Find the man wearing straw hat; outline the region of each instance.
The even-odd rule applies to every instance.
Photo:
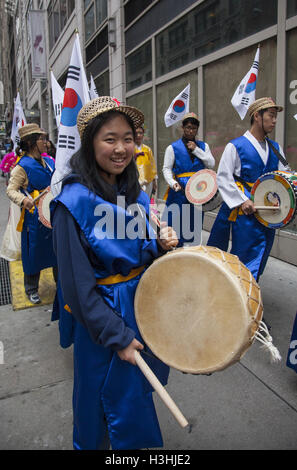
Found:
[[[248,111],[251,118],[251,128],[242,136],[233,140],[227,144],[220,161],[217,174],[217,182],[222,197],[224,201],[216,218],[209,237],[208,245],[217,247],[227,252],[231,226],[232,228],[232,244],[231,253],[237,255],[242,262],[248,267],[257,281],[264,270],[274,240],[275,230],[266,227],[258,222],[254,215],[256,210],[250,198],[250,190],[257,179],[264,173],[279,170],[288,170],[288,167],[283,165],[277,155],[277,151],[283,158],[283,151],[279,144],[268,139],[267,135],[274,130],[277,118],[277,113],[282,111],[283,107],[279,106],[269,97],[264,97],[256,100],[250,107]],[[271,145],[275,146],[276,152]]]
[[[49,267],[54,267],[54,275],[56,278],[56,268],[57,264],[52,244],[52,230],[41,224],[38,218],[38,211],[34,199],[45,189],[49,186],[54,168],[54,161],[50,158],[41,156],[42,153],[46,152],[46,134],[36,123],[31,123],[19,128],[20,144],[22,155],[16,166],[12,171],[7,190],[7,194],[10,200],[21,207],[21,216],[17,228],[21,233],[21,238],[22,260],[24,275],[24,283],[25,291],[31,303],[36,304],[41,302],[38,292],[39,280],[41,270]]]

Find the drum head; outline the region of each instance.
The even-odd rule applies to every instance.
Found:
[[[252,188],[251,193],[255,206],[271,206],[278,205],[281,207],[275,211],[258,209],[255,215],[259,222],[268,227],[276,229],[283,227],[289,223],[294,216],[296,209],[296,191],[290,180],[286,177],[285,173],[277,172],[272,172],[263,175],[257,180]]]
[[[38,208],[39,218],[40,222],[48,228],[52,228],[50,221],[50,206],[49,208],[50,203],[53,198],[53,195],[50,190],[48,192],[41,197],[38,204]]]
[[[218,190],[216,180],[216,174],[213,170],[205,169],[199,171],[192,176],[188,181],[185,188],[185,194],[189,202],[193,204],[201,205],[206,203],[212,199]]]
[[[156,260],[146,271],[140,280],[135,297],[135,316],[139,330],[145,342],[156,356],[168,365],[184,372],[196,374],[210,373],[225,368],[232,363],[238,361],[246,349],[250,346],[252,334],[249,328],[252,322],[245,294],[240,285],[240,277],[229,272],[225,269],[223,264],[201,251],[189,247],[177,249]],[[224,254],[236,260],[236,265],[241,269],[241,264],[236,256]],[[251,273],[245,268],[249,276],[252,277]]]

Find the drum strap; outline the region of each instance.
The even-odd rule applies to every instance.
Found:
[[[273,151],[284,166],[289,166],[287,161],[286,160],[275,147],[270,140],[266,137],[266,140],[271,150]]]

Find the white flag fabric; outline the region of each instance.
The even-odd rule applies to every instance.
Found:
[[[97,98],[99,96],[97,91],[95,83],[92,74],[91,76],[90,87],[89,91],[90,97],[91,100]]]
[[[19,91],[15,100],[14,107],[14,113],[13,118],[11,135],[11,139],[13,142],[13,150],[15,151],[16,147],[19,145],[20,141],[19,132],[18,134],[18,129],[26,124],[27,124],[26,120],[22,106]]]
[[[64,92],[63,90],[57,81],[52,71],[51,72],[51,79],[52,95],[52,99],[54,111],[56,122],[57,128],[59,128],[63,103],[64,96]]]
[[[236,90],[231,100],[232,105],[238,113],[242,120],[243,120],[245,116],[250,105],[255,101],[256,95],[256,88],[258,73],[259,63],[260,49],[258,46],[252,66],[249,71],[242,80]]]
[[[294,114],[294,117],[297,121],[297,113],[295,116]]]
[[[32,73],[32,78],[40,78],[47,79],[47,63],[46,58],[45,35],[45,11],[39,10],[30,10],[29,13],[30,33],[31,43],[31,51]]]
[[[76,123],[78,114],[83,105],[90,101],[88,84],[83,64],[78,32],[76,36],[69,65],[63,102],[58,138],[57,146],[55,171],[51,183],[51,190],[54,196],[58,195],[61,189],[61,181],[70,171],[69,161],[72,155],[79,150],[81,143]]]
[[[190,90],[190,84],[188,84],[186,88],[178,95],[174,99],[171,103],[166,113],[165,114],[164,119],[166,127],[170,126],[182,119],[185,114],[189,112]]]

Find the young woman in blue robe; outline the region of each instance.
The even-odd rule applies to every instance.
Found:
[[[85,105],[79,113],[77,123],[81,138],[81,150],[71,158],[72,173],[64,180],[62,190],[51,204],[54,245],[58,261],[60,290],[59,301],[64,303],[61,330],[65,346],[74,343],[73,434],[74,449],[86,450],[103,449],[134,449],[163,446],[162,437],[152,398],[152,389],[135,362],[135,350],[149,352],[144,357],[164,385],[167,381],[169,368],[152,355],[143,342],[137,326],[134,314],[134,296],[140,277],[153,260],[177,245],[178,241],[171,227],[162,227],[160,239],[149,225],[147,218],[149,211],[149,197],[140,189],[136,167],[133,157],[135,128],[143,123],[143,114],[134,108],[118,105],[111,97],[99,97]]]
[[[52,230],[43,225],[40,221],[37,207],[32,200],[50,185],[52,174],[54,170],[54,161],[50,158],[42,156],[46,147],[46,134],[36,123],[31,123],[19,128],[21,157],[12,171],[7,190],[7,194],[10,199],[21,207],[20,218],[17,228],[21,233],[21,246],[22,262],[24,274],[24,285],[26,293],[32,303],[40,303],[40,298],[38,292],[40,271],[53,266],[54,278],[58,277],[56,268],[57,264],[56,257],[53,250],[52,235]]]

